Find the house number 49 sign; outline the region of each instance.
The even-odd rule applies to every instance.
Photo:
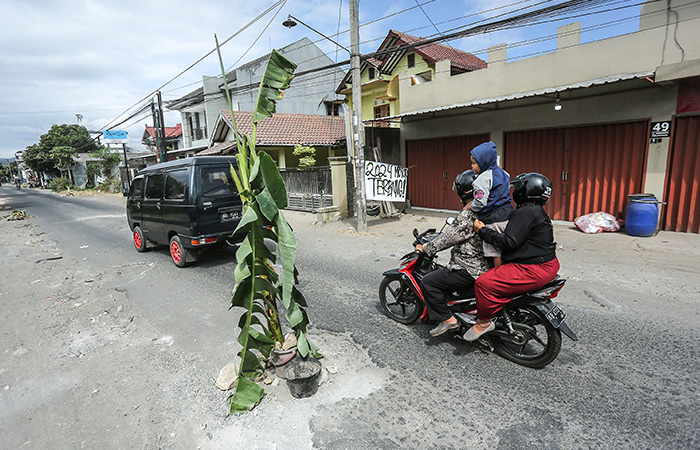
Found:
[[[671,121],[662,121],[660,122],[652,122],[651,127],[650,138],[661,138],[670,137]]]

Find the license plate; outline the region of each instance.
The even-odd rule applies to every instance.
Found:
[[[558,305],[555,305],[546,315],[547,319],[551,322],[556,326],[563,321],[565,317],[565,313],[560,309]]]
[[[234,212],[224,212],[220,214],[221,220],[223,222],[231,221],[233,220],[240,219],[241,217],[241,213],[237,211],[232,211]]]

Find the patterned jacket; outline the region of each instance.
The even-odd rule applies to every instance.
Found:
[[[473,224],[477,216],[471,211],[467,209],[462,209],[451,226],[447,226],[439,236],[433,240],[423,245],[423,250],[427,255],[432,256],[442,250],[452,247],[450,261],[447,267],[451,270],[465,269],[475,279],[489,269],[487,261],[484,256],[483,251],[483,243],[474,229]]]

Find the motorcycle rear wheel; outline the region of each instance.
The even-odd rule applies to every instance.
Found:
[[[552,362],[559,354],[561,347],[561,331],[554,327],[536,307],[529,305],[525,305],[510,309],[506,314],[510,315],[516,335],[510,337],[500,336],[493,339],[494,348],[497,353],[508,360],[527,367],[536,368],[541,368]]]
[[[403,324],[409,324],[415,322],[423,311],[423,304],[406,284],[403,280],[391,277],[385,277],[380,284],[379,291],[380,302],[386,314],[392,319]]]

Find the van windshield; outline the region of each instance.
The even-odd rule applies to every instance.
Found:
[[[230,166],[219,166],[217,167],[208,167],[202,168],[202,196],[207,197],[222,196],[227,195],[238,194],[233,178],[230,172]]]

